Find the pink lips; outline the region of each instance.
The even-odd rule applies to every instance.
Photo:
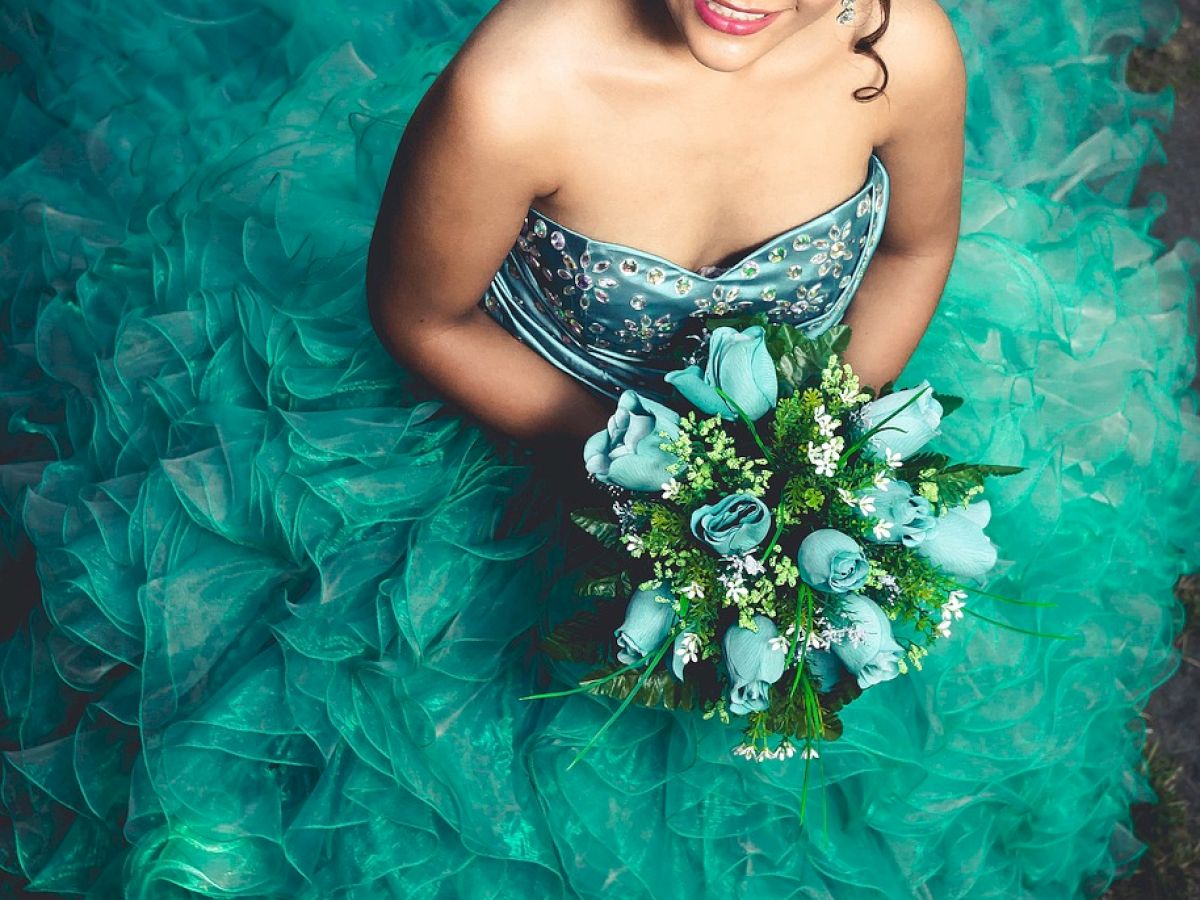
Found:
[[[779,12],[769,13],[762,18],[752,21],[739,20],[723,16],[710,9],[705,0],[694,0],[694,5],[698,15],[709,26],[723,33],[740,36],[753,34],[765,28],[778,17]],[[755,10],[738,10],[746,12],[755,12]]]

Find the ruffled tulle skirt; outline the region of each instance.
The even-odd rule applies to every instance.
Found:
[[[1200,255],[1190,241],[1168,249],[1148,233],[1160,208],[1127,208],[1141,165],[1159,158],[1173,98],[1131,93],[1120,78],[1127,49],[1176,22],[1172,3],[946,1],[969,63],[968,164],[961,246],[938,315],[900,382],[929,381],[970,401],[946,423],[943,450],[1028,468],[990,488],[1002,560],[995,591],[1057,604],[1046,609],[975,601],[980,611],[1020,628],[1078,634],[1077,642],[1049,641],[967,619],[919,672],[872,689],[844,712],[845,734],[814,766],[806,821],[799,821],[802,760],[753,764],[729,754],[738,732],[687,713],[633,707],[570,772],[566,765],[612,710],[612,701],[585,695],[529,703],[518,698],[562,679],[536,651],[537,633],[573,609],[572,578],[581,558],[560,500],[520,451],[457,414],[387,356],[367,322],[363,289],[366,248],[391,156],[412,107],[488,6],[483,0],[219,0],[16,0],[3,10],[4,75],[0,78],[0,330],[0,503],[8,545],[33,544],[42,597],[4,596],[35,611],[1,650],[0,866],[32,890],[103,897],[602,897],[1064,898],[1097,894],[1145,849],[1130,830],[1129,804],[1154,798],[1143,773],[1140,706],[1178,663],[1171,643],[1182,621],[1171,583],[1196,561],[1192,470],[1198,448],[1188,307]]]

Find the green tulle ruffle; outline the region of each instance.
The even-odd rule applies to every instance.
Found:
[[[1068,645],[970,622],[915,674],[872,689],[844,712],[845,737],[821,754],[805,826],[798,821],[802,760],[758,765],[730,755],[739,733],[690,714],[632,708],[571,772],[565,766],[611,711],[613,701],[589,696],[521,702],[557,676],[533,650],[534,631],[570,612],[573,557],[562,510],[518,454],[460,418],[388,358],[367,322],[363,291],[366,248],[394,147],[416,102],[489,5],[481,0],[209,0],[15,0],[0,21],[12,65],[0,77],[0,418],[0,520],[11,545],[24,533],[35,547],[42,597],[27,627],[0,648],[0,867],[32,890],[103,897],[687,897],[986,898],[1095,896],[1145,849],[1130,831],[1129,804],[1154,798],[1142,773],[1140,704],[1176,667],[1174,577],[1194,563],[1197,499],[1189,484],[1199,442],[1187,310],[1199,258],[1192,242],[1167,249],[1148,233],[1160,208],[1127,208],[1140,167],[1162,157],[1157,130],[1170,124],[1172,96],[1133,94],[1120,79],[1127,48],[1175,25],[1172,2],[946,0],[971,74],[963,237],[942,305],[901,383],[925,379],[970,401],[946,423],[944,451],[1028,468],[990,488],[1001,564],[995,590],[1058,604],[1049,610],[972,602],[1016,626],[1081,635]]]

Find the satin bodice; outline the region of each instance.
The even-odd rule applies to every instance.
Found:
[[[690,320],[742,312],[764,312],[771,320],[795,324],[812,337],[840,321],[859,284],[881,236],[889,200],[889,176],[879,156],[871,154],[867,178],[859,190],[833,208],[762,243],[729,267],[706,266],[694,272],[659,256],[618,243],[594,239],[566,227],[536,209],[529,208],[516,242],[479,303],[508,331],[556,365],[611,398],[629,387],[657,397],[663,395],[662,374],[678,364],[667,358],[666,347]]]

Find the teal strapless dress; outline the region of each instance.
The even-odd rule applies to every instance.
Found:
[[[689,319],[698,323],[711,316],[762,311],[772,321],[796,324],[813,337],[839,321],[863,278],[883,231],[890,189],[890,177],[881,159],[872,153],[864,185],[850,197],[825,213],[774,236],[728,267],[706,266],[696,273],[656,255],[621,244],[595,240],[563,226],[536,209],[529,209],[517,240],[481,301],[485,309],[516,337],[569,374],[595,390],[615,399],[625,388],[665,400],[671,391],[662,376],[677,365],[671,362],[670,346],[677,341],[686,345]]]
[[[0,883],[64,896],[318,898],[1065,898],[1097,895],[1145,849],[1130,828],[1130,803],[1154,799],[1144,775],[1139,708],[1179,662],[1171,644],[1182,622],[1172,580],[1196,562],[1191,464],[1199,444],[1187,311],[1200,255],[1191,241],[1168,249],[1148,234],[1160,207],[1129,209],[1131,189],[1171,116],[1172,96],[1132,94],[1119,77],[1131,42],[1173,29],[1179,13],[1169,0],[1019,3],[1014,0],[945,0],[971,74],[961,246],[937,316],[902,377],[969,397],[940,442],[946,452],[1027,466],[992,487],[993,536],[1002,551],[995,589],[1057,603],[1053,609],[989,609],[1017,626],[1080,634],[1070,645],[985,626],[962,628],[915,674],[872,689],[844,713],[845,736],[820,756],[806,824],[799,823],[800,763],[753,764],[730,754],[737,733],[689,714],[632,708],[577,767],[566,766],[613,708],[603,697],[518,700],[561,677],[535,649],[539,629],[572,611],[577,545],[559,502],[517,449],[464,420],[384,352],[367,322],[363,287],[366,250],[391,156],[414,105],[490,4],[485,0],[124,0],[10,0],[3,18],[0,166],[0,521],[9,546],[35,550],[41,597],[2,595],[5,606],[33,605],[29,619],[0,645]],[[862,192],[724,270],[690,273],[635,249],[588,239],[531,210],[521,238],[481,302],[517,336],[603,393],[652,379],[663,345],[712,311],[743,303],[819,330],[842,316],[886,219],[887,172],[872,160]]]

